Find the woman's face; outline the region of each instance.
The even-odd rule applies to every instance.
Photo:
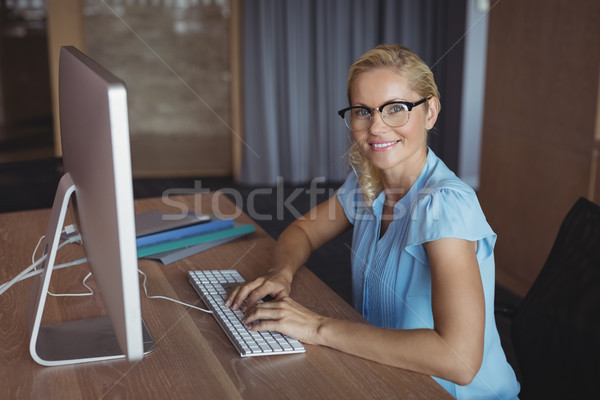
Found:
[[[382,119],[380,111],[373,111],[373,117],[368,129],[352,132],[354,139],[358,144],[363,154],[384,176],[388,174],[404,176],[418,175],[423,167],[427,154],[427,130],[432,128],[437,117],[437,99],[433,98],[428,101],[429,107],[425,103],[412,108],[408,122],[402,127],[390,127]],[[413,91],[407,81],[400,75],[390,69],[377,69],[362,73],[356,78],[351,88],[352,106],[364,106],[370,108],[377,108],[386,103],[393,101],[401,101],[416,102],[423,98]]]

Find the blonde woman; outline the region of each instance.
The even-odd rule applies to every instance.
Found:
[[[496,236],[487,223],[473,190],[457,178],[427,146],[427,134],[434,126],[440,110],[440,97],[431,71],[419,57],[403,46],[381,45],[365,54],[352,65],[348,79],[348,98],[350,107],[339,110],[354,138],[350,159],[354,170],[335,196],[289,226],[278,239],[273,255],[272,267],[265,276],[236,288],[228,295],[227,304],[235,310],[243,305],[247,324],[258,321],[251,329],[279,331],[306,343],[322,345],[382,363],[431,375],[456,398],[509,399],[518,397],[519,385],[502,349],[494,320],[494,247]],[[293,277],[298,268],[305,263],[311,252],[353,226],[352,273],[354,306],[371,324],[362,324],[324,317],[304,308],[289,298]],[[269,294],[275,301],[256,304],[258,300]]]

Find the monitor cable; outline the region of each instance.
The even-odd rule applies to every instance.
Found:
[[[21,281],[40,274],[45,270],[41,268],[37,269],[47,258],[46,254],[42,255],[39,259],[35,260],[35,256],[41,243],[45,236],[41,236],[32,254],[32,264],[11,280],[3,284],[0,284],[0,296],[15,284]],[[166,300],[207,313],[212,313],[212,311],[168,297],[156,295],[149,295],[147,287],[147,275],[138,268],[138,272],[143,276],[142,286],[146,297],[150,299],[161,299]],[[81,236],[73,225],[69,225],[62,231],[61,236],[66,239],[58,245],[57,251],[66,245],[72,243],[82,243]],[[89,272],[84,278],[82,283],[88,290],[88,292],[80,293],[67,293],[57,294],[53,293],[48,290],[48,294],[57,297],[73,297],[90,296],[94,294],[94,290],[87,285],[87,281],[93,273]],[[87,258],[82,258],[71,262],[60,264],[54,266],[55,270],[83,264],[87,262]]]

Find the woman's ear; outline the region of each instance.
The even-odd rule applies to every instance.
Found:
[[[431,130],[434,126],[438,116],[439,112],[439,101],[437,97],[433,96],[427,100],[428,105],[427,109],[427,113],[425,123],[425,127],[427,131]]]

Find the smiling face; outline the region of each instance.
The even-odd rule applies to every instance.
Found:
[[[403,127],[390,127],[382,120],[380,112],[373,110],[373,117],[369,128],[361,131],[352,131],[353,136],[359,147],[362,154],[379,170],[384,181],[392,182],[415,177],[419,175],[425,163],[427,152],[427,131],[433,127],[437,118],[437,99],[433,96],[425,103],[413,108],[408,121]],[[411,90],[409,83],[401,75],[389,68],[379,68],[362,73],[356,77],[350,89],[352,106],[364,106],[370,108],[377,108],[386,103],[393,101],[399,101],[418,102],[423,96]]]

